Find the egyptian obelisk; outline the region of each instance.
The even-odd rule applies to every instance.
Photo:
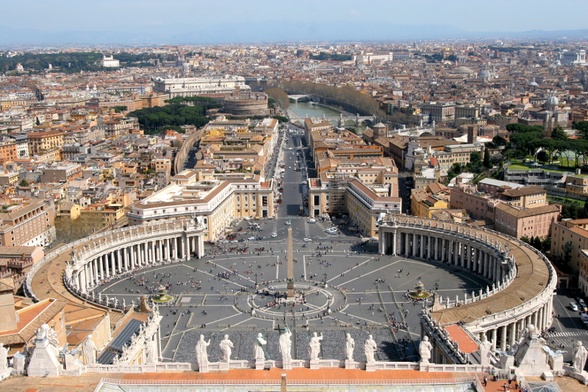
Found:
[[[287,256],[287,298],[295,298],[294,281],[293,255],[292,228],[288,226],[288,233]]]

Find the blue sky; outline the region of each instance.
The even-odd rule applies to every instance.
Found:
[[[236,32],[243,37],[247,36],[257,23],[273,22],[278,24],[283,21],[293,24],[304,24],[306,29],[320,29],[322,23],[334,23],[352,26],[357,23],[373,23],[374,29],[380,24],[408,26],[421,26],[426,25],[451,26],[466,32],[515,32],[533,30],[587,29],[588,0],[490,0],[486,1],[472,0],[299,0],[219,0],[215,1],[185,0],[13,0],[5,0],[1,8],[0,25],[6,29],[25,29],[32,28],[48,32],[74,31],[135,32],[149,31],[154,34],[179,34],[197,30],[201,32],[221,26],[228,36],[232,25],[245,30]]]

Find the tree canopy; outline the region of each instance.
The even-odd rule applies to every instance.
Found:
[[[211,99],[198,99],[190,100],[190,105],[180,104],[176,98],[170,100],[168,105],[161,107],[147,108],[131,112],[128,116],[137,118],[142,129],[148,134],[156,134],[167,128],[179,130],[181,125],[194,125],[199,128],[209,122],[209,118],[205,114],[208,109],[221,107],[219,103]],[[184,96],[181,100],[187,100]],[[203,98],[201,97],[192,97],[195,98]]]

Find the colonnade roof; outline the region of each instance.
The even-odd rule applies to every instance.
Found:
[[[497,313],[504,312],[519,306],[537,296],[547,287],[550,277],[549,269],[544,260],[532,250],[514,241],[509,241],[509,252],[513,257],[517,267],[517,275],[510,285],[496,294],[482,300],[452,308],[432,312],[433,318],[443,325],[453,324],[459,322],[469,323]],[[505,242],[505,237],[492,234],[488,234],[489,238],[495,241]]]

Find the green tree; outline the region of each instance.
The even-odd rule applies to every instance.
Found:
[[[476,151],[470,154],[470,163],[475,165],[480,163],[482,159],[481,157],[481,153]]]
[[[285,109],[289,108],[289,99],[288,95],[283,89],[275,87],[271,88],[268,88],[265,92],[268,96],[269,97],[273,99],[279,106]]]
[[[491,167],[490,160],[490,152],[488,146],[485,146],[484,152],[484,156],[483,163],[484,167],[489,168]]]
[[[562,128],[559,126],[552,130],[551,134],[551,138],[557,140],[568,140],[568,136],[567,135]]]
[[[24,179],[23,179],[19,182],[19,186],[24,187],[28,187],[29,185],[28,181]]]
[[[567,266],[571,261],[571,257],[573,249],[573,245],[571,241],[567,241],[563,246],[562,251],[563,251],[561,259],[562,265]]]
[[[508,144],[507,140],[502,137],[497,135],[492,140],[492,141],[494,144],[494,145],[499,147],[501,146],[505,146]]]

